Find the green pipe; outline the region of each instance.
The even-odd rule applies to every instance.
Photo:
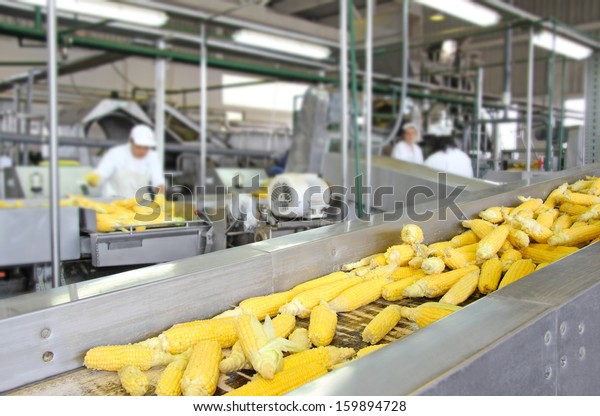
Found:
[[[41,7],[39,6],[35,6],[34,9],[34,28],[37,30],[43,30],[42,23],[42,16]]]
[[[552,171],[552,159],[553,153],[552,149],[553,119],[553,110],[554,88],[554,81],[555,69],[556,53],[555,48],[553,48],[550,56],[550,60],[548,66],[548,123],[546,143],[546,153],[544,163],[545,171]],[[553,19],[553,35],[556,36],[556,23]]]
[[[352,121],[354,137],[355,157],[355,180],[356,198],[357,214],[358,218],[363,218],[362,193],[361,151],[358,123],[358,91],[357,68],[355,33],[354,20],[354,0],[348,0],[348,18],[350,33],[350,52],[351,82],[352,104],[353,111],[352,114]]]
[[[565,107],[566,93],[567,69],[567,59],[563,59],[562,64],[561,100],[560,114],[559,125],[559,141],[558,164],[558,170],[562,170],[563,166],[563,148],[564,126]]]
[[[29,67],[44,66],[48,65],[46,61],[0,61],[0,66],[24,66]]]
[[[220,90],[224,89],[258,85],[269,83],[277,82],[277,80],[260,80],[258,81],[253,81],[236,83],[228,84],[223,84],[208,86],[206,90]],[[172,95],[198,92],[201,90],[197,88],[172,89],[165,90],[165,94]],[[151,92],[155,91],[155,88],[145,87],[133,87],[131,94],[134,99],[138,91],[147,92]]]

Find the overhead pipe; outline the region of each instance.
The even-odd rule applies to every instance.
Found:
[[[166,98],[165,94],[166,82],[166,61],[163,57],[155,60],[155,92],[154,107],[155,114],[154,118],[155,124],[154,128],[157,145],[156,149],[159,159],[160,166],[164,169],[165,151],[164,153],[165,137],[165,115],[164,106]],[[166,47],[166,42],[162,39],[157,42],[157,48],[163,51]]]
[[[206,42],[206,27],[203,22],[200,26],[200,36],[202,40],[200,47],[200,76],[199,80],[200,84],[200,141],[200,160],[199,181],[200,187],[205,187],[206,183],[207,143],[208,121],[207,100],[207,62],[208,58]]]
[[[351,65],[352,119],[354,145],[355,171],[355,184],[357,216],[363,218],[362,183],[361,161],[362,157],[361,153],[360,138],[360,134],[358,124],[358,89],[357,70],[356,47],[354,21],[354,4],[353,0],[348,0],[350,39]]]
[[[373,23],[375,0],[367,0],[366,6],[367,10],[366,17],[365,48],[365,69],[363,101],[364,132],[365,134],[365,157],[366,161],[365,184],[369,196],[365,199],[365,212],[369,217],[371,213],[371,201],[373,197],[372,180],[372,110],[373,99],[372,96],[373,47]]]
[[[347,205],[347,200],[349,184],[348,171],[348,145],[349,141],[348,120],[348,42],[347,38],[348,20],[348,7],[347,0],[339,0],[340,16],[339,35],[340,41],[340,45],[339,49],[340,53],[339,80],[339,86],[341,93],[341,123],[340,127],[341,139],[342,169],[343,202]]]
[[[533,41],[534,33],[534,29],[532,25],[529,30],[528,54],[527,77],[527,102],[526,109],[527,113],[526,132],[526,171],[531,172],[531,153],[533,130],[533,105],[534,83],[534,60],[535,50]]]
[[[563,149],[564,129],[565,107],[566,96],[567,86],[567,66],[568,60],[564,56],[562,60],[561,83],[561,99],[559,121],[559,144],[558,163],[557,170],[563,170],[563,156],[564,151]]]
[[[553,164],[553,156],[552,139],[554,128],[554,119],[553,115],[554,111],[554,84],[556,53],[556,37],[557,35],[556,30],[553,30],[553,44],[548,67],[548,125],[546,143],[546,150],[544,164],[545,171],[551,171]],[[556,28],[556,24],[554,22],[554,29]]]

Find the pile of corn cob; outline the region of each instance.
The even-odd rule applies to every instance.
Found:
[[[98,232],[129,231],[127,227],[135,227],[134,231],[145,231],[147,226],[156,225],[163,225],[168,222],[181,222],[184,218],[173,218],[173,202],[165,200],[164,195],[156,195],[152,205],[140,205],[135,198],[124,200],[117,200],[107,203],[93,200],[79,195],[74,195],[60,202],[61,206],[73,206],[92,210],[96,212],[96,223]],[[146,221],[135,218],[139,216],[152,216],[153,219]]]
[[[84,362],[87,368],[117,372],[123,387],[130,395],[148,394],[152,389],[144,371],[154,366],[165,366],[153,390],[158,395],[215,395],[220,376],[248,369],[256,373],[248,383],[227,393],[231,395],[275,395],[284,394],[338,367],[384,346],[381,341],[404,319],[422,328],[460,309],[470,300],[503,287],[600,239],[600,178],[586,178],[571,185],[562,184],[545,199],[519,197],[520,203],[514,207],[492,207],[480,212],[478,217],[461,223],[467,230],[449,240],[425,245],[423,231],[415,223],[402,227],[399,243],[382,252],[342,266],[341,270],[298,285],[287,291],[246,299],[235,308],[209,319],[177,324],[158,335],[137,344],[95,347],[87,352]],[[338,317],[374,302],[380,302],[382,297],[388,304],[360,332],[364,347],[358,350],[337,345]],[[415,307],[406,307],[406,299],[415,298],[425,302]]]

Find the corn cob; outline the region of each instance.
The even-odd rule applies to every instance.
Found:
[[[285,371],[295,367],[303,366],[314,362],[318,363],[329,370],[335,366],[353,357],[356,353],[354,349],[343,347],[342,348],[331,346],[323,346],[314,348],[301,352],[289,355],[283,359],[283,371]]]
[[[518,280],[535,271],[535,266],[533,262],[529,259],[521,259],[523,260],[518,260],[513,263],[502,279],[499,285],[499,289],[500,289]]]
[[[372,280],[382,278],[387,278],[396,270],[397,266],[393,264],[389,264],[384,266],[378,267],[371,270],[364,275],[364,280]]]
[[[446,266],[443,260],[437,257],[431,257],[424,260],[420,268],[427,274],[437,274],[443,272]]]
[[[150,385],[148,378],[138,367],[129,365],[123,367],[118,370],[118,375],[121,385],[130,396],[142,396],[148,392]]]
[[[590,244],[595,244],[596,242],[600,241],[600,237],[597,237],[597,238],[593,240],[588,244],[592,245]]]
[[[394,264],[398,266],[405,266],[412,259],[415,254],[414,249],[410,245],[406,244],[402,244],[400,245],[396,245],[389,247],[385,254],[386,259],[388,264]]]
[[[478,244],[476,253],[477,261],[481,262],[494,256],[500,249],[506,240],[508,236],[511,226],[507,224],[504,224],[499,226],[480,240],[477,244]]]
[[[512,228],[509,232],[507,239],[513,246],[514,248],[518,249],[526,247],[530,244],[530,240],[528,235],[524,231]]]
[[[522,259],[522,253],[516,250],[512,249],[503,253],[500,259],[502,264],[502,269],[505,273],[515,261]]]
[[[291,300],[295,295],[297,291],[291,290],[283,292],[278,292],[263,296],[259,296],[246,299],[240,302],[239,307],[232,310],[226,311],[214,317],[213,319],[217,319],[237,316],[243,314],[243,313],[255,315],[259,320],[263,320],[268,315],[272,317],[277,314],[280,307]]]
[[[421,268],[423,263],[425,260],[425,258],[421,256],[416,256],[411,259],[408,264],[409,268],[413,270],[416,270]]]
[[[543,204],[543,200],[538,198],[527,198],[520,196],[518,198],[522,203],[513,209],[509,215],[514,216],[524,211],[530,211],[534,212]]]
[[[222,352],[221,347],[217,341],[210,340],[197,343],[193,348],[187,365],[180,382],[182,393],[187,396],[211,396],[215,393],[219,376],[219,366],[222,356]]]
[[[552,246],[573,246],[593,240],[600,236],[600,225],[583,225],[583,226],[575,228],[566,229],[559,232],[553,236],[548,240],[548,244]]]
[[[553,234],[553,231],[534,220],[529,218],[526,218],[519,216],[514,217],[514,221],[523,231],[529,235],[529,237],[539,243],[546,243]]]
[[[162,333],[157,337],[149,339],[139,344],[159,348],[172,354],[179,354],[185,351],[199,342],[205,340],[215,340],[219,342],[222,348],[228,348],[232,346],[237,339],[234,323],[235,318],[231,318],[199,320],[176,324]]]
[[[272,380],[265,379],[261,377],[256,378],[242,386],[225,394],[227,396],[276,396],[285,394],[327,373],[327,369],[321,364],[314,362],[309,363],[304,366],[297,366],[281,372],[277,373]]]
[[[312,279],[297,285],[290,290],[297,293],[296,294],[322,286],[348,277],[348,274],[341,271],[336,271],[338,272],[333,272],[315,279]]]
[[[349,277],[316,287],[300,293],[294,297],[291,301],[280,308],[280,313],[293,315],[305,318],[310,315],[310,311],[322,301],[329,302],[346,289],[364,281],[362,277]]]
[[[414,254],[415,257],[418,256],[425,258],[429,256],[430,252],[429,248],[426,244],[416,243],[411,246],[413,249],[415,253]]]
[[[600,218],[600,204],[598,204],[590,207],[586,212],[582,214],[578,217],[578,221],[586,221],[595,220],[599,218]]]
[[[369,265],[371,269],[387,265],[388,264],[387,257],[383,254],[379,254],[371,259]]]
[[[377,345],[372,345],[365,347],[364,347],[357,351],[356,355],[356,359],[362,358],[363,357],[377,350],[378,350],[387,345],[388,344],[375,344]]]
[[[485,261],[482,265],[481,268],[478,285],[479,292],[483,294],[488,294],[497,289],[499,283],[502,276],[502,262],[498,258],[494,258]]]
[[[404,297],[403,293],[404,289],[413,284],[421,278],[424,277],[424,273],[423,275],[415,275],[402,279],[386,284],[382,289],[382,296],[385,300],[392,301],[399,300]]]
[[[549,228],[551,227],[558,216],[559,215],[559,211],[555,209],[552,209],[538,215],[536,219],[536,221],[544,226]]]
[[[577,251],[577,247],[552,246],[545,244],[535,244],[521,250],[523,258],[527,258],[537,263],[551,263]]]
[[[568,183],[564,183],[552,191],[550,193],[544,202],[544,206],[548,209],[553,209],[560,202],[559,199],[562,199],[562,195],[566,192],[568,185]]]
[[[466,274],[457,281],[442,297],[439,302],[448,304],[457,305],[465,301],[477,290],[480,273],[479,268]]]
[[[495,225],[487,221],[480,219],[475,219],[469,220],[462,221],[462,225],[466,228],[471,229],[476,235],[480,239],[481,239],[494,230],[496,227]]]
[[[536,266],[535,271],[537,271],[549,265],[551,263],[540,263]]]
[[[453,248],[446,248],[443,252],[440,257],[445,264],[449,268],[453,270],[459,269],[465,267],[469,264],[467,259],[464,254],[460,252]]]
[[[478,242],[476,242],[471,244],[462,246],[455,249],[457,251],[464,254],[469,253],[476,253],[478,245]]]
[[[292,315],[284,314],[280,314],[272,319],[272,323],[275,335],[275,337],[282,338],[287,338],[296,327],[296,318]]]
[[[389,305],[376,315],[367,325],[363,331],[362,336],[363,341],[372,344],[376,344],[388,334],[398,323],[402,317],[400,312],[401,308],[399,305]]]
[[[479,239],[475,233],[471,230],[468,230],[454,237],[450,240],[458,249],[458,247],[467,246],[476,243],[480,240]]]
[[[593,195],[583,193],[571,192],[567,191],[564,196],[564,201],[579,205],[589,206],[593,205],[600,204],[600,197]]]
[[[364,277],[368,272],[372,270],[370,266],[370,265],[366,266],[362,266],[355,269],[350,272],[348,272],[348,276],[355,276]]]
[[[450,271],[435,275],[430,275],[420,279],[416,282],[403,290],[403,297],[425,297],[432,298],[441,296],[449,290],[451,286],[455,283],[468,272],[479,269],[477,266],[468,266],[463,268]]]
[[[388,280],[393,281],[401,280],[402,279],[413,276],[417,276],[421,277],[425,275],[425,272],[421,269],[415,269],[408,267],[397,267],[394,271],[388,278]]]
[[[110,371],[117,371],[121,368],[127,366],[134,366],[139,368],[143,371],[155,366],[165,365],[173,361],[176,357],[164,351],[140,345],[114,345],[110,346],[100,346],[89,349],[84,358],[84,365],[90,369]]]
[[[341,268],[342,271],[350,271],[359,267],[365,266],[369,266],[372,259],[379,255],[384,253],[377,253],[375,254],[371,255],[363,258],[356,262],[348,263],[343,265]]]
[[[589,206],[573,204],[574,203],[565,202],[567,203],[562,203],[559,207],[559,211],[566,214],[579,216],[585,213],[589,208]]]
[[[492,207],[480,212],[479,217],[493,224],[498,224],[504,221],[504,218],[502,214],[502,207],[496,206],[497,207]]]
[[[468,265],[477,264],[478,262],[477,263],[476,253],[474,252],[467,252],[463,254],[463,256]]]
[[[410,320],[416,323],[420,329],[456,311],[461,309],[461,307],[456,305],[444,304],[436,302],[426,302],[414,308],[406,307],[401,307],[401,311],[402,317]]]
[[[591,184],[591,185],[588,189],[588,193],[592,195],[600,196],[600,179],[595,179]]]
[[[330,345],[335,335],[337,324],[337,314],[324,302],[314,308],[311,312],[308,330],[310,340],[312,344],[318,347]]]
[[[456,244],[450,241],[443,241],[441,242],[433,243],[428,246],[430,255],[434,255],[443,252],[444,249],[449,248],[457,248]]]
[[[574,192],[578,192],[588,190],[592,184],[593,180],[584,179],[580,179],[569,186],[569,189]]]
[[[180,382],[188,362],[189,357],[188,357],[175,360],[166,366],[159,378],[155,390],[156,395],[161,396],[179,396],[182,394]]]
[[[566,214],[563,214],[558,217],[553,224],[552,228],[552,231],[556,233],[564,229],[570,228],[572,224],[571,216]]]
[[[576,221],[571,225],[570,229],[573,229],[587,225],[589,224],[586,222],[580,221]]]
[[[349,312],[375,301],[381,297],[383,288],[388,282],[387,277],[382,277],[374,279],[367,280],[345,290],[329,303],[330,308],[335,312]]]
[[[415,244],[422,243],[424,238],[422,229],[418,225],[414,224],[407,224],[403,226],[401,232],[401,236],[402,242],[410,245]]]
[[[289,335],[288,339],[302,347],[306,350],[310,349],[312,345],[310,339],[308,335],[308,330],[305,328],[297,328]]]

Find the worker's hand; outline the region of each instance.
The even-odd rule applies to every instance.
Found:
[[[99,184],[101,179],[100,175],[94,172],[90,172],[84,176],[84,178],[88,185],[95,187]]]

